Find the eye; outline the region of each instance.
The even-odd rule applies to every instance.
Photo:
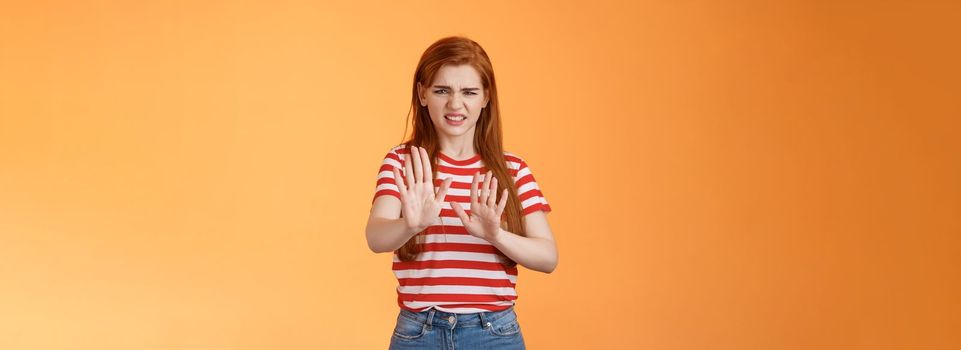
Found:
[[[471,96],[476,95],[477,95],[477,93],[472,91],[465,91],[465,95]]]
[[[435,94],[443,94],[447,93],[447,90],[445,89],[439,89],[434,91]]]

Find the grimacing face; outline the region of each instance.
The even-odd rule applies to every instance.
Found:
[[[466,65],[444,65],[438,70],[431,85],[427,87],[417,84],[421,106],[426,106],[433,124],[438,133],[451,137],[461,136],[473,131],[483,108],[487,107],[488,101],[487,92],[484,90],[479,72],[471,66]]]

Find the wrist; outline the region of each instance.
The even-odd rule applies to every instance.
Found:
[[[500,246],[505,235],[510,233],[499,227],[498,227],[494,234],[491,238],[491,243],[496,246]]]
[[[426,226],[420,227],[416,227],[408,226],[408,236],[413,236],[425,230],[426,230],[427,227]]]
[[[422,226],[412,225],[405,220],[404,223],[406,230],[407,236],[413,236],[421,232],[427,228],[427,226]]]

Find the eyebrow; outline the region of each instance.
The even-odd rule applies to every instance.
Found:
[[[451,87],[450,86],[438,85],[434,85],[433,88],[440,88],[451,89]],[[464,88],[460,90],[463,91],[470,91],[479,90],[479,88]]]

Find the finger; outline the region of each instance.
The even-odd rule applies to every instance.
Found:
[[[405,159],[405,164],[404,169],[406,176],[406,182],[412,187],[416,182],[414,178],[413,172],[413,168],[410,154],[409,153]]]
[[[402,198],[406,198],[407,194],[406,186],[398,168],[395,167],[391,170],[393,171],[395,183]]]
[[[502,191],[500,201],[497,205],[497,216],[500,218],[506,206],[508,199],[508,189],[506,188]]]
[[[486,174],[483,182],[480,186],[479,190],[478,203],[486,205],[488,200],[489,194],[489,185],[490,177]]]
[[[491,207],[495,207],[496,203],[497,193],[497,184],[498,182],[496,177],[492,176],[491,179],[491,184],[489,190],[489,196],[487,204]]]
[[[479,202],[485,205],[489,205],[489,199],[491,194],[490,190],[490,186],[493,177],[491,171],[488,171],[485,175],[485,180],[484,185],[481,190],[481,193],[479,198]]]
[[[470,194],[471,198],[471,203],[473,204],[477,202],[478,198],[479,171],[478,172],[474,174],[471,186],[471,190]]]
[[[414,169],[414,179],[409,181],[415,184],[423,183],[423,172],[422,161],[420,155],[420,151],[418,147],[411,146],[410,155],[412,156],[412,160]]]
[[[453,179],[452,177],[447,177],[443,182],[440,188],[437,193],[436,198],[438,202],[442,204],[445,200],[445,197],[448,191]],[[456,203],[451,203],[452,207],[456,205]]]
[[[469,215],[466,213],[459,203],[453,202],[455,203],[451,203],[451,206],[457,216],[461,219],[462,223],[466,226],[470,221]]]
[[[423,178],[425,182],[430,183],[433,187],[433,177],[431,164],[431,160],[425,148],[420,148],[420,153],[424,171]]]

